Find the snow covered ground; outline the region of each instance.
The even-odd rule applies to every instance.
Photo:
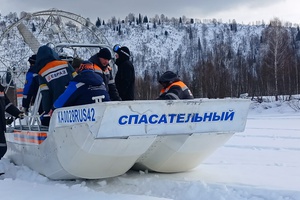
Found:
[[[244,132],[235,134],[230,140],[195,169],[185,173],[165,174],[130,171],[120,177],[98,180],[53,181],[23,166],[15,166],[6,158],[0,159],[0,170],[6,173],[0,177],[0,191],[1,199],[10,200],[20,200],[27,199],[36,200],[65,199],[80,200],[84,199],[95,200],[107,199],[112,200],[127,200],[131,199],[148,200],[165,199],[190,200],[300,200],[300,112],[296,112],[286,104],[271,103],[267,104],[252,105],[248,117],[246,128]]]

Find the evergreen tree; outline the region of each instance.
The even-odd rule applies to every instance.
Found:
[[[165,34],[166,38],[168,35],[168,31],[166,30],[164,34]]]
[[[35,24],[33,22],[32,24],[32,32],[35,32],[36,30]]]
[[[231,24],[230,23],[231,31],[237,32],[237,24],[234,18]]]
[[[156,22],[153,23],[153,28],[156,29],[157,27]]]
[[[138,23],[139,24],[143,23],[142,22],[142,18],[141,14],[139,14]]]
[[[98,16],[95,26],[96,25],[97,28],[98,26],[98,29],[101,25],[101,21]]]
[[[121,28],[121,24],[119,24],[118,29],[118,35],[121,35],[122,33]]]
[[[298,25],[297,30],[298,31],[296,37],[296,41],[300,41],[300,32],[299,27]]]
[[[148,19],[146,15],[143,20],[143,23],[148,23]]]

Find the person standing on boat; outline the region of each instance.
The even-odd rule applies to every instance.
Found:
[[[106,88],[110,96],[110,99],[113,101],[120,101],[122,100],[119,95],[118,91],[116,88],[116,87],[112,72],[112,68],[109,66],[109,62],[111,59],[112,58],[110,50],[107,48],[102,48],[98,53],[92,56],[92,57],[88,60],[94,64],[95,72],[99,74],[102,78],[106,86]]]
[[[39,80],[39,85],[42,96],[42,106],[44,114],[48,114],[52,106],[55,101],[65,90],[67,86],[71,79],[77,75],[77,74],[71,65],[67,61],[61,60],[56,52],[51,48],[47,45],[42,45],[38,50],[36,58],[36,65],[38,70]],[[49,117],[46,118],[42,117],[41,120],[43,125],[49,125]]]
[[[103,95],[104,97],[101,101],[110,101],[109,95],[107,91],[104,83],[102,78],[99,74],[95,73],[93,65],[90,61],[83,61],[79,68],[75,69],[77,71],[78,75],[72,80],[70,82],[64,93],[59,96],[59,97],[54,103],[52,110],[63,107],[81,105],[95,103],[95,101],[91,98]]]
[[[192,99],[194,98],[193,95],[189,89],[180,79],[174,72],[170,71],[166,71],[159,79],[158,82],[162,85],[163,89],[162,87],[159,97],[156,99],[160,100],[173,99],[173,100],[180,99]]]
[[[8,98],[5,93],[5,89],[0,83],[0,159],[4,156],[7,150],[6,140],[5,137],[6,125],[5,112],[6,112],[17,118],[19,118],[23,119],[24,117],[24,113],[17,108],[17,107],[12,104]]]
[[[115,77],[115,81],[116,87],[122,100],[124,101],[129,100],[134,100],[134,96],[135,88],[134,90],[135,84],[135,72],[134,67],[130,59],[131,56],[128,47],[125,46],[115,45],[113,49],[114,52],[116,52],[116,63],[114,63],[118,66],[118,70]]]
[[[28,60],[29,64],[30,62],[30,67],[27,72],[26,75],[26,80],[24,86],[23,93],[22,106],[24,110],[25,114],[28,113],[30,106],[33,105],[38,91],[39,85],[38,75],[37,72],[37,68],[35,64],[36,60],[36,54],[35,54],[31,56],[30,56]],[[39,112],[40,111],[41,114],[41,111],[42,107],[40,106]]]

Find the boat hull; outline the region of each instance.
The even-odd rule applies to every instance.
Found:
[[[126,173],[129,169],[154,171],[158,172],[169,173],[186,171],[194,168],[221,146],[236,132],[242,132],[245,127],[250,101],[239,99],[210,100],[206,99],[195,99],[193,100],[158,101],[107,102],[63,108],[55,110],[51,119],[49,129],[45,130],[37,130],[23,125],[12,128],[6,133],[8,148],[6,156],[19,165],[25,165],[51,179],[75,179],[79,178],[90,179],[95,179],[113,177]]]

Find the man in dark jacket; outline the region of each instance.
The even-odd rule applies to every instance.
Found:
[[[116,74],[115,81],[116,87],[122,100],[124,101],[127,100],[134,100],[135,86],[135,72],[134,67],[131,61],[130,60],[130,52],[128,48],[129,47],[124,46],[120,47],[119,45],[115,45],[114,49],[113,50],[117,53],[116,56],[116,65],[118,66],[118,70]]]
[[[0,83],[0,159],[4,156],[7,150],[7,148],[5,136],[6,127],[5,112],[9,113],[10,114],[15,117],[19,118],[23,118],[24,117],[24,113],[20,111],[17,107],[12,104],[8,98],[5,93],[5,89]]]
[[[27,113],[31,105],[33,105],[36,97],[39,86],[39,82],[38,78],[37,69],[35,64],[36,58],[36,54],[30,56],[28,60],[30,64],[30,68],[28,70],[26,74],[26,80],[24,86],[23,93],[22,106],[24,109],[25,113]]]
[[[102,78],[106,86],[108,92],[112,101],[120,101],[122,100],[119,95],[118,91],[116,88],[116,87],[112,72],[112,68],[109,66],[109,62],[111,59],[111,53],[109,49],[107,48],[102,48],[98,53],[92,56],[92,57],[88,60],[94,64],[95,72],[99,74]]]
[[[92,63],[88,61],[83,61],[77,70],[78,75],[72,80],[70,82],[67,88],[64,93],[60,95],[58,99],[54,102],[53,109],[70,106],[80,105],[94,103],[95,101],[91,98],[103,95],[104,97],[101,101],[110,101],[109,96],[102,78],[100,75],[95,73],[94,68]]]
[[[53,104],[58,97],[65,91],[66,87],[71,79],[77,75],[77,74],[70,64],[66,61],[60,59],[57,53],[51,48],[47,45],[44,45],[39,48],[37,53],[36,64],[38,72],[39,78],[39,85],[42,96],[42,106],[44,114],[48,114],[51,109]],[[41,120],[42,124],[48,126],[50,118],[48,117],[42,116]]]
[[[177,99],[192,99],[194,98],[191,92],[187,86],[181,81],[177,75],[171,71],[167,71],[159,78],[159,82],[163,87],[163,88],[160,93],[160,95],[157,99],[161,100],[172,99],[176,100]]]

